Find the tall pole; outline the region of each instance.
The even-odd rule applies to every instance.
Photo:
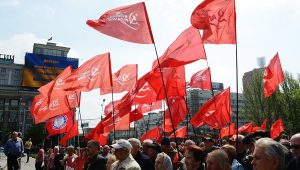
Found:
[[[26,103],[22,103],[23,105],[23,125],[22,132],[24,138],[25,135],[25,130],[26,116]]]

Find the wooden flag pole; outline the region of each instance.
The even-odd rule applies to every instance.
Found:
[[[238,123],[239,107],[238,96],[239,94],[238,95],[239,90],[238,81],[239,80],[238,77],[238,60],[237,47],[238,49],[237,43],[238,45],[237,40],[237,35],[236,22],[235,25],[235,33],[236,49],[236,64],[235,62],[236,66],[236,129],[238,129]],[[238,130],[236,130],[236,148],[238,148]],[[235,0],[234,2],[234,10],[235,22],[236,20],[236,11]]]
[[[115,126],[115,120],[114,109],[114,105],[113,90],[113,86],[111,86],[111,88],[112,94],[111,92],[112,100],[112,110],[113,124],[113,140],[116,140],[116,138],[115,131],[116,133]]]

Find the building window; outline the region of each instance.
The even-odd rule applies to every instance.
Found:
[[[15,99],[11,99],[10,101],[10,105],[13,106],[18,106],[19,101]]]
[[[21,70],[19,69],[15,69],[14,72],[14,74],[19,75],[21,72]]]
[[[0,71],[2,73],[6,73],[6,68],[1,68]]]
[[[0,85],[7,85],[8,84],[8,80],[4,79],[0,79]]]

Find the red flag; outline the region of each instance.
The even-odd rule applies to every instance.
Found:
[[[203,30],[203,35],[202,39],[204,43],[215,44],[236,44],[236,27],[235,4],[235,0],[205,0],[195,8],[191,16],[191,23],[195,28]]]
[[[126,65],[122,67],[122,68],[112,75],[113,87],[113,92],[116,93],[120,93],[124,91],[128,91],[132,89],[134,86],[137,80],[137,64],[132,64],[130,65]],[[104,88],[100,90],[101,95],[107,94],[112,92],[111,87],[110,87],[107,89]]]
[[[161,109],[162,107],[162,102],[160,99],[159,101],[153,102],[150,104],[145,104],[139,105],[137,109],[142,113],[146,113],[150,112],[154,110]]]
[[[142,142],[146,139],[151,139],[155,138],[155,139],[159,137],[160,136],[160,132],[159,127],[156,127],[148,131],[141,136],[140,141]]]
[[[209,67],[203,70],[200,70],[200,71],[192,75],[190,83],[190,87],[193,88],[199,88],[203,90],[210,90],[212,89],[211,84],[212,84],[211,81],[210,69]]]
[[[112,112],[113,108],[112,102],[113,104],[114,102],[114,106],[118,105],[120,102],[120,100],[115,100],[117,101],[111,102],[107,105],[105,106],[104,113],[105,117],[106,116],[110,113]]]
[[[72,72],[72,67],[70,66],[68,66],[53,80],[47,84],[39,88],[38,91],[45,96],[51,97],[49,96],[55,96],[60,95],[58,96],[65,95],[66,95],[66,93],[62,88],[68,76],[70,76]]]
[[[230,94],[230,88],[227,88],[219,93],[215,96],[206,101],[192,118],[190,122],[195,127],[199,127],[202,123],[203,121],[207,124],[211,126],[213,128],[219,128],[230,122],[230,115],[232,111],[231,109]]]
[[[70,131],[71,127],[73,126],[74,112],[72,110],[67,113],[63,115],[57,116],[48,120],[46,124],[45,125],[48,132],[48,136],[52,136],[57,134],[61,134]]]
[[[184,66],[180,66],[182,67],[177,67],[171,68],[173,67],[166,68],[162,68],[162,73],[166,88],[168,97],[177,96],[185,96],[186,94],[186,88],[185,73]],[[165,99],[165,94],[162,81],[161,74],[159,70],[160,69],[155,69],[149,72],[141,78],[148,82],[151,87],[153,88],[157,95],[157,100]]]
[[[281,118],[278,119],[278,120],[274,122],[272,126],[271,125],[270,135],[272,139],[275,139],[280,136],[280,133],[284,131],[284,128],[283,123]]]
[[[253,132],[253,123],[251,122],[242,126],[238,129],[238,133],[246,132],[249,133]]]
[[[144,1],[136,4],[125,6],[113,9],[109,11],[104,14],[97,20],[89,20],[85,23],[91,27],[102,33],[125,41],[137,43],[148,44],[153,44],[154,42],[152,33]]]
[[[78,135],[79,134],[78,127],[78,122],[76,121],[71,128],[71,130],[66,133],[60,141],[59,144],[64,145],[64,147],[67,143],[68,139],[69,139]]]
[[[93,140],[99,141],[98,142],[101,146],[102,144],[102,146],[107,144],[107,136],[105,136],[101,134],[95,134],[93,138]]]
[[[284,81],[284,75],[282,70],[280,61],[278,53],[272,58],[272,59],[269,64],[266,68],[264,74],[264,80],[263,78],[264,84],[264,96],[267,97],[271,96],[276,90],[279,87],[280,83]]]
[[[186,138],[187,128],[187,126],[183,126],[185,127],[180,128],[175,131],[176,138]],[[172,133],[169,138],[174,138],[174,133]]]
[[[68,77],[64,85],[63,84],[63,89],[69,91],[89,91],[96,88],[105,89],[112,87],[111,70],[110,54],[109,53],[105,53],[105,54],[98,55],[92,58],[87,61],[82,65]]]
[[[175,155],[172,161],[173,164],[177,163],[179,160],[179,156],[178,152],[175,152]]]
[[[235,123],[232,123],[228,126],[224,127],[220,129],[220,138],[227,137],[225,136],[230,136],[236,134],[236,130],[235,126],[236,127]]]
[[[263,122],[261,126],[255,127],[253,127],[253,132],[259,131],[262,130],[266,130],[267,126],[268,119],[266,118]]]
[[[80,101],[81,93],[79,92],[74,91],[67,95],[67,98],[70,108],[79,107],[80,105]]]
[[[141,112],[137,109],[134,110],[129,113],[130,114],[130,118],[129,122],[131,123],[132,122],[137,121],[143,118],[143,113]]]
[[[62,96],[52,97],[48,105],[48,98],[42,95],[43,94],[38,94],[40,95],[35,96],[32,103],[30,110],[31,113],[34,118],[36,124],[43,122],[53,117],[66,113],[70,111],[70,109],[66,96]]]
[[[156,138],[155,142],[157,143],[161,143],[163,137],[163,133],[162,133]]]
[[[150,103],[156,101],[157,95],[153,88],[152,88],[148,82],[144,82],[144,83],[138,90],[135,94],[134,96],[133,103],[134,104],[139,104]],[[140,79],[139,81],[145,81],[141,79]]]
[[[159,58],[160,66],[163,67],[176,67],[188,64],[196,61],[200,59],[206,59],[206,56],[199,31],[193,27],[189,27],[189,28],[182,32],[179,36],[168,48],[163,55]],[[158,68],[158,63],[156,59],[153,63],[152,69],[157,68]]]
[[[187,107],[185,101],[183,97],[171,97],[173,98],[169,98],[169,105],[171,112],[173,123],[175,128],[183,121],[186,115],[188,115],[188,112]],[[169,109],[166,109],[165,114],[164,112],[165,118],[165,122],[162,123],[162,128],[164,132],[170,132],[173,130],[172,125],[171,117],[170,116]]]

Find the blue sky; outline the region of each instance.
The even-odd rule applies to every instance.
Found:
[[[24,63],[25,52],[31,52],[34,42],[44,43],[52,36],[53,42],[72,48],[68,56],[80,58],[80,64],[99,53],[111,52],[112,68],[114,72],[126,64],[139,64],[139,77],[149,71],[155,56],[153,45],[144,45],[125,42],[99,33],[89,27],[85,23],[87,19],[96,19],[105,12],[113,8],[139,2],[135,0],[91,0],[87,1],[77,0],[45,0],[41,1],[33,0],[0,0],[0,16],[1,20],[0,43],[0,53],[16,55],[16,63]],[[239,62],[239,91],[242,92],[241,80],[243,73],[257,67],[256,57],[265,56],[267,64],[278,50],[283,69],[291,72],[295,75],[299,70],[300,59],[298,57],[299,51],[298,42],[300,38],[300,26],[299,22],[300,16],[300,1],[294,0],[236,0],[237,18],[238,54]],[[145,0],[151,25],[159,56],[171,44],[182,31],[190,26],[189,18],[194,8],[202,1],[196,0]],[[232,91],[236,91],[235,80],[235,45],[205,45],[209,64],[212,70],[212,81],[224,82],[224,87],[231,86]],[[100,117],[102,99],[106,98],[107,104],[111,96],[99,96],[99,89],[83,95],[81,110],[85,118],[93,118]],[[206,67],[206,61],[199,61],[186,66],[186,74],[187,80],[195,72]],[[115,98],[122,96],[118,94]]]

